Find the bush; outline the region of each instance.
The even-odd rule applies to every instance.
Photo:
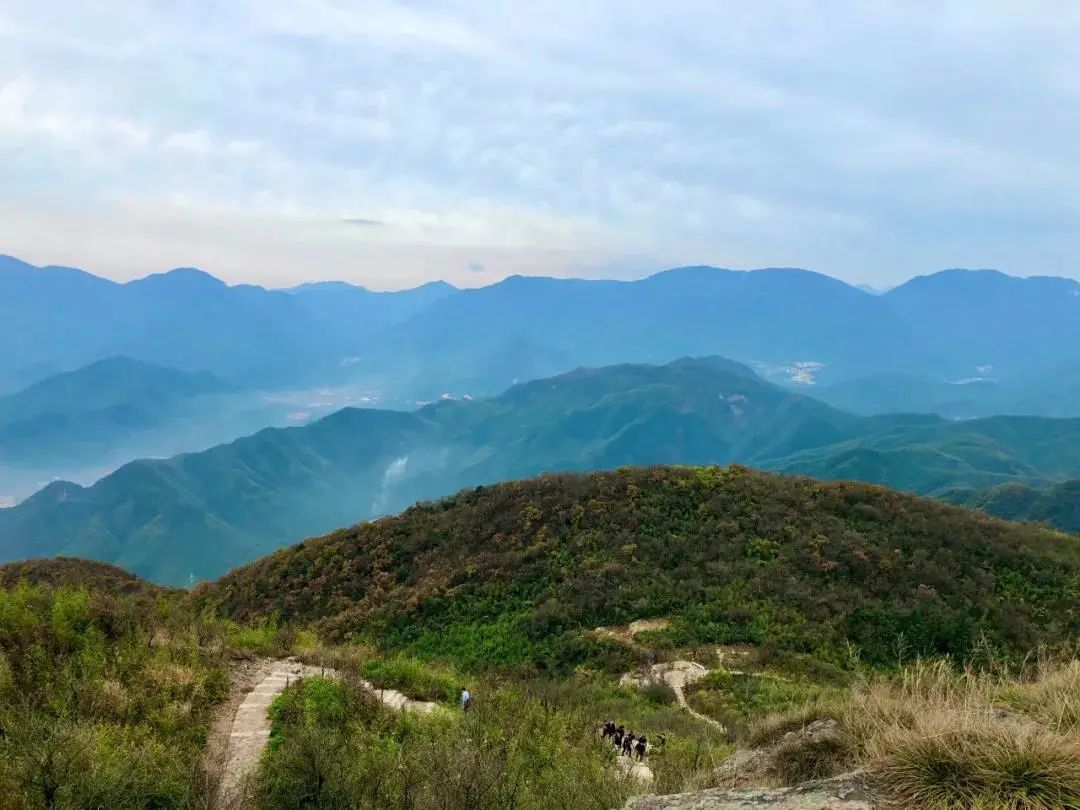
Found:
[[[791,785],[807,781],[826,778],[846,770],[853,761],[855,752],[853,742],[843,734],[830,735],[811,738],[796,737],[780,743],[774,754],[772,771],[770,775],[785,785]]]
[[[117,596],[75,587],[20,584],[0,592],[0,804],[3,808],[183,808],[199,806],[208,799],[198,765],[213,708],[228,692],[228,676],[220,628],[193,615],[179,594],[147,596],[140,591]]]
[[[413,658],[399,655],[390,658],[369,660],[361,666],[361,673],[377,686],[396,689],[413,699],[443,701],[452,702],[456,700],[462,679],[446,666],[425,663]]]
[[[554,807],[605,808],[622,805],[630,791],[609,766],[611,748],[600,743],[590,722],[578,713],[543,707],[539,701],[518,690],[485,690],[485,698],[468,714],[444,711],[426,716],[387,713],[356,685],[330,683],[334,704],[342,700],[350,709],[343,715],[324,713],[324,700],[310,701],[311,681],[292,686],[275,705],[273,734],[276,743],[264,759],[258,779],[259,804],[267,810],[298,807],[345,808],[411,807],[415,810],[502,810],[507,807],[538,810]]]
[[[651,680],[640,690],[641,694],[648,700],[659,705],[670,705],[676,702],[676,693],[669,685],[661,681]]]

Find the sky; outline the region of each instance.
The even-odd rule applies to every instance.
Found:
[[[1080,275],[1080,3],[1029,0],[768,2],[593,0],[300,1],[0,0],[0,251],[38,264],[69,264],[120,280],[179,266],[198,266],[226,280],[277,286],[332,277],[390,290],[442,278],[464,287],[492,283],[512,273],[632,279],[671,266],[704,263],[727,267],[798,266],[882,288],[945,267],[994,267],[1015,275]]]

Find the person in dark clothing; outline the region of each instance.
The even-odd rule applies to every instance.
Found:
[[[639,762],[643,761],[647,748],[647,738],[643,735],[637,739],[635,746],[635,750],[637,754]]]
[[[612,736],[612,741],[614,746],[617,750],[621,750],[624,734],[625,736],[625,730],[623,726],[618,726],[615,730]]]
[[[632,732],[629,732],[624,738],[622,742],[622,755],[627,756],[631,756],[635,738]]]
[[[614,735],[615,731],[615,726],[614,722],[610,721],[606,721],[603,725],[602,730],[602,739],[609,739]]]

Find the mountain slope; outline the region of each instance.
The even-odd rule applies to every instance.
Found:
[[[1043,488],[1034,488],[1018,484],[1005,484],[985,490],[957,490],[947,493],[943,496],[951,502],[977,509],[1008,520],[1040,522],[1054,526],[1062,530],[1080,534],[1080,480],[1072,480]]]
[[[678,362],[665,367],[627,366],[582,371],[513,388],[505,396],[487,401],[443,401],[414,413],[349,408],[301,428],[269,429],[204,452],[130,463],[88,488],[57,482],[16,507],[0,511],[0,548],[4,559],[62,554],[107,560],[150,578],[176,584],[212,576],[302,536],[400,508],[420,498],[436,497],[464,486],[560,469],[596,469],[618,464],[692,460],[725,462],[752,455],[756,445],[787,453],[807,444],[816,433],[829,440],[850,435],[858,420],[767,383],[742,366],[718,359]]]
[[[314,622],[332,637],[355,636],[470,662],[573,667],[594,652],[582,630],[660,615],[672,616],[671,638],[681,643],[745,642],[842,658],[845,642],[857,643],[868,660],[895,662],[897,635],[905,633],[909,655],[966,654],[985,631],[990,641],[1015,651],[1074,638],[1079,629],[1080,543],[1073,537],[1031,526],[1011,524],[935,502],[861,484],[831,484],[731,468],[649,468],[583,475],[555,475],[464,491],[440,502],[414,506],[399,516],[352,527],[284,549],[202,588],[201,601],[235,618],[269,617]]]
[[[442,401],[413,413],[346,409],[302,428],[270,429],[204,452],[129,464],[88,488],[56,483],[18,506],[0,511],[0,553],[5,559],[56,554],[91,557],[119,564],[144,577],[174,584],[210,577],[302,536],[402,508],[416,500],[437,497],[464,487],[561,470],[587,470],[656,463],[741,463],[832,478],[856,478],[927,493],[958,486],[980,486],[1007,481],[1041,483],[1080,475],[1080,420],[1006,418],[957,423],[930,416],[861,419],[764,381],[744,366],[716,357],[657,366],[627,365],[579,371],[514,387],[495,399]]]
[[[967,270],[955,269],[915,278],[891,290],[883,296],[884,302],[907,323],[919,323],[924,337],[939,346],[948,347],[949,366],[945,372],[968,377],[976,365],[991,366],[996,372],[1023,373],[1035,368],[1050,367],[1075,360],[1075,346],[1080,345],[1080,282],[1070,279],[1047,277],[1015,278],[993,270]]]
[[[231,392],[233,388],[208,373],[194,374],[120,357],[101,360],[83,368],[49,377],[19,392],[0,399],[0,464],[41,463],[58,460],[70,462],[107,451],[134,434],[164,428],[170,421],[188,416],[199,398]]]
[[[1043,484],[1072,477],[1080,464],[1080,419],[1050,419],[1038,417],[1000,417],[954,422],[930,415],[899,415],[869,418],[863,424],[862,436],[836,444],[814,448],[772,461],[767,466],[777,470],[807,474],[826,479],[851,479],[873,481],[922,494],[937,495],[957,486],[980,488],[1007,482]]]

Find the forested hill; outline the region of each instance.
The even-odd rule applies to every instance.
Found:
[[[97,591],[104,591],[113,595],[126,594],[139,594],[154,597],[176,591],[150,583],[118,567],[97,561],[68,557],[55,557],[47,559],[36,559],[0,564],[0,588],[10,588],[24,582],[35,585],[83,587]]]
[[[398,516],[356,526],[276,552],[197,591],[198,600],[238,619],[267,616],[313,623],[331,637],[367,637],[382,645],[453,658],[465,663],[567,667],[606,653],[588,629],[647,617],[672,616],[669,643],[754,642],[771,648],[844,658],[846,642],[857,644],[868,661],[895,663],[897,656],[942,653],[965,655],[982,639],[1016,653],[1074,639],[1080,632],[1080,543],[1075,537],[1039,527],[1007,523],[984,515],[871,485],[824,482],[752,471],[741,467],[658,467],[555,475],[467,490],[441,501],[414,506]]]
[[[1049,524],[1065,531],[1080,534],[1080,478],[1044,488],[1035,488],[1019,484],[1006,484],[979,491],[959,490],[945,495],[948,500],[1010,520],[1032,521]]]
[[[952,422],[933,415],[857,417],[763,380],[747,367],[722,358],[700,358],[656,366],[628,364],[574,372],[518,385],[496,399],[440,401],[415,412],[345,409],[301,428],[272,429],[198,453],[130,463],[87,488],[58,481],[15,507],[0,510],[0,560],[61,554],[105,560],[159,582],[183,586],[193,579],[208,579],[300,538],[401,509],[417,500],[443,496],[465,487],[527,477],[544,472],[610,469],[624,465],[740,463],[822,478],[870,481],[927,495],[958,487],[978,489],[1012,481],[1040,486],[1080,476],[1080,420],[1010,417]]]

